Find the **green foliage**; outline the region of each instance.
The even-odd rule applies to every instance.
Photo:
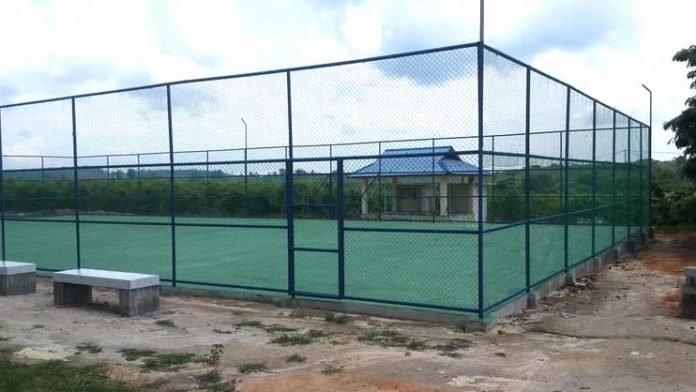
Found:
[[[143,391],[148,389],[132,387],[122,382],[111,380],[108,373],[108,368],[103,365],[83,365],[60,361],[45,361],[34,363],[22,363],[13,361],[10,355],[0,352],[0,391],[27,392],[128,392]]]
[[[301,363],[306,361],[306,357],[303,356],[298,354],[293,354],[291,355],[286,357],[285,360],[288,363],[293,363],[293,362],[297,363]]]
[[[243,363],[238,366],[239,373],[246,374],[257,372],[262,372],[266,370],[267,368],[265,364],[266,363]]]
[[[123,357],[127,361],[134,361],[141,358],[146,357],[150,357],[156,354],[156,351],[144,349],[125,348],[118,351]]]
[[[674,134],[673,140],[676,147],[682,149],[687,159],[682,168],[684,175],[696,181],[696,94],[685,101],[686,108],[676,117],[664,123],[664,130],[673,130]],[[687,79],[693,80],[690,84],[690,89],[696,89],[696,45],[693,45],[688,48],[678,51],[673,58],[673,61],[684,62],[689,70],[687,73]]]
[[[428,347],[424,344],[426,343],[408,337],[396,331],[390,330],[384,330],[380,331],[371,331],[359,337],[358,340],[364,343],[386,347],[403,347],[415,351],[420,351]]]
[[[159,353],[145,358],[141,367],[146,370],[151,371],[177,371],[188,363],[193,362],[197,355],[190,353]]]
[[[685,178],[684,165],[688,164],[686,157],[679,157],[667,162],[654,161],[652,177],[653,181],[651,189],[653,210],[653,221],[656,226],[664,228],[681,228],[692,229],[696,228],[696,184],[692,181]]]

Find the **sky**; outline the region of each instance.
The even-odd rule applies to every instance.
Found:
[[[10,0],[0,2],[0,104],[11,103],[177,80],[239,73],[374,56],[478,41],[478,0],[308,0],[278,1],[174,0],[170,1]],[[680,113],[690,94],[684,64],[670,61],[676,51],[696,43],[692,20],[696,12],[696,2],[687,0],[486,0],[486,43],[572,85],[605,103],[647,123],[649,119],[648,94],[640,85],[647,84],[654,92],[653,158],[666,160],[678,154],[661,124]],[[464,92],[476,87],[469,75],[452,75],[450,64],[471,65],[469,51],[441,55],[426,70],[418,64],[390,63],[293,75],[293,115],[297,116],[298,144],[369,139],[376,128],[395,139],[418,134],[418,127],[430,129],[426,136],[447,136],[453,123],[462,128],[471,126],[471,107],[476,97]],[[238,116],[247,118],[251,128],[250,146],[283,145],[287,141],[276,136],[285,129],[285,75],[273,75],[248,81],[172,87],[172,104],[181,141],[177,150],[204,149],[226,146],[220,123],[242,130]],[[162,110],[164,89],[122,96],[80,100],[78,109],[81,155],[166,150],[166,120]],[[6,136],[4,154],[64,154],[69,151],[69,103],[63,101],[47,108],[3,113],[3,130],[14,127],[16,135]],[[49,121],[56,126],[53,135],[38,135],[39,124]],[[401,91],[399,98],[386,99],[385,91]],[[241,130],[230,143],[236,147],[241,143]],[[138,124],[137,129],[125,129],[123,124]],[[500,88],[510,101],[517,99]]]

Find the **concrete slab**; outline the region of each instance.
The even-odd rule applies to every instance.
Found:
[[[83,268],[56,272],[53,275],[54,282],[59,282],[80,285],[95,286],[129,290],[160,285],[159,276],[155,275],[110,271],[105,270],[87,269]]]
[[[36,271],[36,264],[31,263],[8,261],[0,261],[0,275],[15,275],[19,274],[32,273]]]

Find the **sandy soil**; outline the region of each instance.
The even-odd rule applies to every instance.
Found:
[[[178,296],[164,296],[160,312],[149,317],[122,318],[111,311],[116,299],[115,292],[96,291],[97,304],[86,308],[54,308],[48,280],[40,282],[37,295],[0,299],[0,345],[16,347],[18,357],[33,360],[46,358],[110,363],[114,376],[143,385],[158,381],[161,391],[201,389],[201,384],[193,377],[218,367],[229,391],[385,391],[402,392],[459,391],[696,391],[696,321],[677,318],[682,267],[696,264],[696,234],[661,235],[636,257],[629,257],[584,282],[586,287],[569,287],[544,300],[539,308],[503,320],[491,333],[466,333],[451,326],[354,316],[344,325],[325,321],[325,312],[279,308],[264,304],[227,299]],[[176,372],[144,372],[140,367],[142,359],[128,363],[118,351],[125,348],[151,349],[158,352],[182,352],[206,355],[214,343],[225,346],[219,364],[193,363]],[[298,329],[299,334],[313,329],[327,334],[311,344],[285,347],[270,342],[283,333],[237,324],[255,320],[267,325],[277,324]],[[358,340],[369,331],[394,330],[430,347],[422,350],[370,345]],[[252,362],[265,363],[266,371],[248,374],[239,373],[238,365]],[[456,350],[455,357],[446,356],[438,345],[462,343],[464,338],[472,344]],[[305,356],[305,363],[289,363],[284,359],[293,353]],[[102,349],[98,353],[77,349],[86,342]],[[173,326],[162,325],[158,320],[172,320]]]

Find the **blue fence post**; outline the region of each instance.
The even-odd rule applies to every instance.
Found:
[[[530,119],[531,103],[530,99],[531,91],[531,71],[528,66],[526,69],[526,82],[525,105],[525,184],[524,186],[525,198],[525,277],[526,291],[529,292],[531,284],[531,270],[530,239],[531,199],[530,192]]]
[[[616,195],[616,110],[612,111],[613,115],[612,124],[612,200],[612,208],[612,233],[611,231],[612,246],[616,245],[616,240],[615,235],[617,214],[616,213],[617,204]]]
[[[627,193],[627,208],[625,209],[627,212],[626,216],[627,228],[627,238],[630,238],[631,234],[632,209],[631,188],[631,125],[631,121],[630,117],[627,117],[627,149],[626,153],[627,169],[628,172],[627,177],[627,185],[626,189]]]
[[[344,298],[345,294],[345,263],[344,240],[344,215],[345,211],[344,182],[344,160],[339,158],[337,161],[337,178],[336,182],[337,188],[337,215],[338,237],[337,241],[338,249],[338,278],[339,298]]]
[[[2,110],[0,107],[0,238],[1,248],[2,260],[6,260],[6,252],[5,229],[5,209],[4,178],[3,173],[4,175],[4,159],[2,147]]]
[[[294,248],[294,213],[293,198],[294,194],[293,179],[293,148],[292,105],[291,82],[291,74],[288,70],[286,74],[287,104],[288,128],[288,158],[286,161],[286,208],[287,230],[288,252],[288,292],[294,299],[295,295],[295,271]]]
[[[596,185],[596,173],[597,169],[596,160],[596,124],[597,102],[593,100],[593,109],[592,116],[593,114],[592,127],[592,223],[591,236],[592,256],[596,255],[596,225],[597,209],[596,196],[597,192]]]
[[[76,113],[75,98],[71,98],[71,110],[72,132],[73,163],[73,186],[74,198],[75,218],[76,240],[76,255],[77,269],[81,268],[81,248],[80,225],[80,198],[78,174],[78,165],[77,138],[76,133],[77,129],[76,122]]]
[[[168,130],[169,155],[170,183],[170,214],[171,236],[171,246],[172,258],[171,262],[172,276],[172,286],[176,288],[177,279],[176,256],[176,210],[174,162],[173,130],[171,104],[171,88],[169,84],[166,87]]]
[[[569,156],[570,134],[570,111],[571,101],[570,97],[571,93],[571,89],[567,85],[566,92],[565,135],[565,173],[564,196],[564,214],[565,212],[564,221],[564,270],[567,274],[569,266],[569,226],[570,210],[569,187]]]
[[[477,110],[478,124],[478,156],[477,187],[478,197],[477,201],[478,209],[478,226],[477,230],[478,242],[478,307],[478,314],[479,318],[483,318],[485,313],[484,282],[483,239],[484,239],[483,228],[483,169],[484,161],[483,156],[484,114],[483,110],[484,96],[484,45],[482,41],[478,43],[477,54],[477,80],[478,102]]]

